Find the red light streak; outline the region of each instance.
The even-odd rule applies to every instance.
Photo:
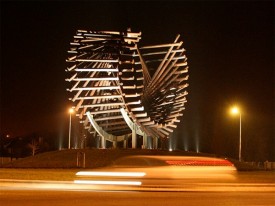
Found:
[[[216,161],[210,160],[167,160],[166,163],[170,165],[181,166],[234,166],[230,161],[226,160],[214,160]]]

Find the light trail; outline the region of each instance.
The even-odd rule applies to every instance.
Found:
[[[175,191],[179,192],[180,191],[185,192],[189,191],[198,192],[202,191],[203,192],[207,191],[214,192],[255,192],[275,192],[275,183],[205,183],[199,182],[189,183],[183,182],[177,179],[174,185],[170,180],[163,184],[159,184],[159,180],[150,184],[141,184],[141,182],[136,181],[110,181],[111,184],[108,185],[106,181],[96,182],[94,182],[98,184],[92,184],[92,181],[87,181],[84,184],[84,180],[75,180],[74,182],[68,181],[57,181],[21,180],[10,180],[0,179],[1,191],[14,190],[52,190],[63,191],[72,190],[76,191],[91,190],[97,190],[108,191],[113,190],[121,191],[119,190],[130,191]]]
[[[144,172],[102,172],[96,171],[92,172],[88,171],[81,171],[76,173],[77,176],[101,176],[118,177],[142,177],[146,175],[146,173]]]
[[[84,180],[75,180],[74,183],[79,184],[87,184],[104,185],[129,185],[133,186],[134,185],[138,186],[142,184],[140,181],[100,181]]]

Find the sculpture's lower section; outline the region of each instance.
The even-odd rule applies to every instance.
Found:
[[[137,135],[140,135],[143,139],[142,149],[152,149],[152,148],[156,149],[157,147],[158,142],[158,138],[153,138],[153,142],[149,145],[153,145],[149,147],[148,142],[151,141],[152,137],[147,136],[147,134],[140,129],[136,124],[131,121],[126,112],[123,108],[121,108],[121,112],[124,119],[131,130],[132,132],[128,134],[117,136],[110,134],[103,130],[96,122],[90,112],[87,112],[86,114],[89,120],[89,121],[97,133],[100,137],[101,142],[100,147],[102,148],[106,148],[106,141],[112,142],[113,148],[117,148],[117,143],[123,141],[123,148],[127,148],[129,139],[131,139],[132,144],[130,148],[137,148]]]

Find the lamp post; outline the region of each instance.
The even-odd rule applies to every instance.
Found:
[[[70,116],[69,123],[69,131],[68,144],[68,149],[70,149],[70,145],[71,135],[71,118],[72,120],[71,116],[74,111],[73,108],[70,108],[69,111],[69,116],[70,114],[69,118]]]
[[[231,109],[231,113],[234,115],[240,114],[239,115],[240,121],[239,119],[240,123],[239,138],[239,160],[240,162],[242,158],[241,155],[241,148],[242,150],[241,145],[242,145],[241,132],[241,113],[238,107],[234,107]]]

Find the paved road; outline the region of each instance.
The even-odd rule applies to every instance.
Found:
[[[80,191],[55,191],[49,190],[43,191],[23,190],[17,191],[11,190],[9,191],[1,191],[0,201],[0,205],[7,206],[15,206],[19,205],[30,206],[50,206],[48,205],[56,206],[75,205],[79,206],[86,205],[107,206],[112,205],[125,206],[134,205],[142,206],[140,205],[157,206],[167,206],[171,205],[176,206],[188,205],[189,206],[211,206],[215,205],[230,206],[271,206],[275,205],[275,201],[274,192],[199,192],[112,192]]]
[[[84,205],[117,205],[121,206],[126,205],[142,205],[159,206],[163,205],[167,206],[172,205],[198,205],[202,206],[207,205],[238,206],[265,205],[275,206],[275,172],[249,172],[247,173],[237,173],[234,179],[219,179],[215,180],[203,179],[193,179],[195,178],[173,180],[163,179],[141,179],[143,184],[134,186],[106,185],[77,184],[75,181],[28,180],[0,179],[0,205],[6,206],[29,205],[41,206],[70,205],[75,205],[79,206]]]

